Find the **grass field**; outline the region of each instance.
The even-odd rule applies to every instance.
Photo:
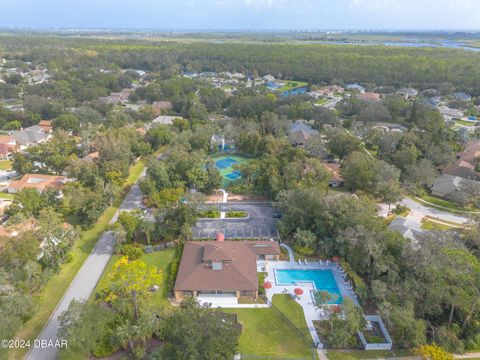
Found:
[[[278,89],[277,91],[280,92],[288,91],[297,88],[306,86],[309,84],[306,82],[292,81],[289,81],[285,82],[284,86]]]
[[[9,160],[0,160],[0,170],[7,170],[11,169],[11,164],[13,163]]]
[[[6,193],[4,192],[0,192],[0,198],[5,199],[13,200],[15,197],[15,195],[13,194]]]
[[[438,223],[434,221],[432,221],[428,219],[422,219],[421,224],[422,222],[422,224],[421,228],[424,230],[430,231],[434,230],[439,231],[454,230],[455,228],[451,226],[443,224]]]
[[[92,228],[82,232],[80,239],[75,244],[71,252],[73,257],[72,262],[65,264],[59,273],[54,275],[48,282],[41,293],[35,297],[38,303],[35,313],[24,325],[16,336],[17,339],[29,340],[33,341],[40,332],[64,294],[68,287],[114,215],[123,200],[123,194],[114,201],[112,206],[106,209]],[[125,186],[130,186],[135,182],[146,164],[141,160],[130,168],[129,176],[125,181]],[[28,349],[13,349],[9,354],[9,359],[19,359],[24,357]]]
[[[270,308],[243,308],[241,309],[230,309],[224,310],[238,315],[238,321],[243,325],[243,330],[240,337],[239,352],[243,354],[262,356],[276,356],[284,358],[312,359],[312,351],[307,345],[303,337],[299,334],[287,323],[283,317]],[[283,295],[276,295],[273,299],[275,305],[281,309],[284,314],[297,324],[304,327],[304,331],[308,333],[301,308],[295,302],[286,300]]]
[[[480,211],[480,209],[473,209],[463,208],[446,199],[443,199],[429,195],[424,195],[417,197],[420,199],[428,202],[438,207],[443,210],[447,211],[450,210],[453,212],[461,212]]]
[[[145,254],[139,259],[146,263],[150,267],[155,266],[162,274],[162,283],[157,285],[160,285],[160,290],[152,294],[152,303],[160,305],[169,305],[168,298],[168,288],[167,284],[168,280],[168,271],[169,265],[175,254],[175,248],[169,248],[164,250],[151,253],[152,254]],[[104,272],[95,289],[92,295],[105,288],[109,286],[111,272],[114,265],[120,258],[120,255],[113,255],[106,267]]]

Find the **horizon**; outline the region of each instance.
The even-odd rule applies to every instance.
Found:
[[[323,0],[179,0],[174,3],[164,0],[124,0],[120,2],[112,0],[85,0],[81,3],[71,0],[47,0],[40,2],[33,0],[18,0],[14,2],[6,2],[0,6],[0,28],[23,29],[148,29],[171,31],[205,31],[209,30],[226,31],[306,31],[311,30],[326,31],[333,29],[339,31],[376,29],[386,31],[398,31],[402,30],[415,31],[469,31],[480,30],[480,2],[471,0],[457,0],[454,4],[447,0],[402,0],[339,0],[334,3]]]

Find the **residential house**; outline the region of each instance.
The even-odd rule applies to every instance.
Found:
[[[17,143],[14,137],[10,135],[0,135],[0,159],[5,160],[10,158],[11,154],[17,150]]]
[[[292,124],[288,132],[288,139],[292,146],[296,146],[305,147],[311,138],[319,136],[319,132],[317,130],[313,129],[302,121],[298,120]]]
[[[347,84],[345,87],[345,89],[352,91],[356,91],[362,93],[364,93],[366,91],[365,88],[357,83],[352,83],[354,84]]]
[[[457,153],[457,161],[452,165],[445,167],[441,173],[476,181],[480,181],[480,172],[477,171],[480,163],[480,142],[476,141],[468,144],[463,152]]]
[[[21,130],[14,130],[9,133],[15,140],[21,151],[22,150],[30,146],[37,145],[44,142],[49,140],[51,136],[48,132],[45,132],[43,128],[39,125],[35,125]]]
[[[99,152],[97,151],[90,153],[83,157],[82,160],[89,162],[92,162],[98,159],[99,157]]]
[[[457,92],[453,94],[453,98],[456,100],[460,101],[464,101],[466,102],[471,100],[471,96],[463,92]]]
[[[315,97],[330,97],[335,95],[336,94],[340,94],[344,92],[344,88],[337,85],[333,85],[329,86],[325,86],[313,91],[308,94]]]
[[[162,114],[162,112],[168,111],[172,109],[172,105],[171,102],[167,101],[154,101],[151,106],[152,106],[153,112],[155,116],[158,116]]]
[[[29,188],[35,189],[41,192],[48,188],[53,188],[56,190],[60,190],[67,181],[67,178],[64,176],[51,175],[39,174],[26,174],[19,180],[15,180],[10,182],[6,189],[8,193],[15,193],[24,189]]]
[[[51,133],[53,129],[52,125],[52,121],[50,120],[41,120],[38,125],[46,133]]]
[[[396,92],[407,100],[413,98],[418,95],[418,90],[411,88],[403,88]]]
[[[421,232],[420,230],[414,229],[408,226],[407,219],[403,217],[397,216],[389,225],[389,229],[396,232],[400,233],[403,237],[411,240],[415,240],[415,236]]]
[[[363,101],[377,101],[381,99],[382,95],[378,93],[370,92],[366,92],[359,95],[358,98],[359,99]]]
[[[110,104],[122,104],[128,102],[129,96],[133,93],[134,89],[123,89],[122,91],[118,92],[112,92],[109,96],[105,97],[101,97],[100,100]]]
[[[451,120],[461,119],[464,115],[463,111],[462,111],[458,109],[453,109],[446,106],[439,106],[438,109],[439,111],[442,115],[445,121],[453,121]]]
[[[257,271],[257,261],[278,260],[281,252],[278,243],[273,241],[223,241],[223,236],[219,236],[217,241],[189,241],[185,242],[174,288],[175,299],[180,300],[186,296],[227,296],[239,298],[241,296],[257,299],[259,286]]]
[[[338,187],[342,186],[345,182],[345,181],[341,174],[340,169],[340,164],[338,163],[322,163],[322,165],[331,175],[330,179],[329,180],[329,186],[332,187]]]
[[[170,125],[174,123],[172,122],[176,119],[184,119],[180,116],[171,116],[161,115],[152,120],[152,124],[155,124]]]
[[[461,192],[463,186],[474,185],[478,181],[471,180],[456,176],[448,174],[443,174],[438,176],[431,187],[431,191],[432,195],[439,197],[444,198],[452,196],[455,192]]]

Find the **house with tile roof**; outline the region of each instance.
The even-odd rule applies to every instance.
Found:
[[[19,180],[15,180],[10,182],[6,189],[8,193],[16,193],[24,189],[28,188],[35,189],[41,192],[48,188],[52,188],[56,190],[60,190],[67,181],[67,178],[64,176],[37,174],[30,173],[25,175]]]
[[[257,299],[259,286],[257,271],[257,261],[278,260],[281,252],[278,243],[273,241],[224,241],[221,235],[216,241],[189,241],[185,242],[174,288],[175,299],[180,300],[186,296],[229,296],[238,298],[242,296]]]

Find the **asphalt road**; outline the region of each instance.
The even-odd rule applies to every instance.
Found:
[[[105,268],[113,253],[114,247],[114,239],[112,233],[107,231],[103,233],[93,250],[84,263],[69,287],[46,325],[42,330],[36,340],[54,341],[58,339],[57,333],[60,325],[58,318],[63,312],[68,309],[70,303],[73,299],[80,300],[87,300],[91,295],[94,290],[97,283],[101,277]],[[143,208],[142,201],[142,193],[137,183],[134,184],[111,221],[111,224],[115,222],[120,212]],[[26,360],[53,360],[57,358],[59,349],[54,347],[49,348],[33,348],[26,356]],[[144,171],[141,176],[145,175]]]
[[[214,205],[215,209],[219,207],[219,211],[245,211],[249,214],[247,218],[239,219],[199,219],[192,230],[194,238],[209,238],[214,239],[218,232],[224,233],[226,238],[277,238],[278,236],[276,224],[277,220],[274,216],[275,210],[270,203],[228,203],[224,204]]]

